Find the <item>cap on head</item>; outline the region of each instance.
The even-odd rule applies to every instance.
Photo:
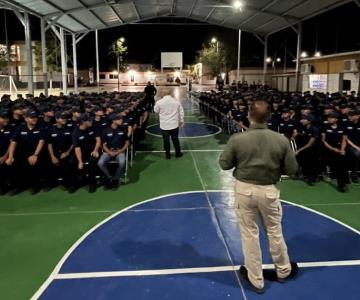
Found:
[[[56,113],[55,116],[56,119],[65,119],[63,120],[67,119],[67,114],[65,112],[61,111],[60,111]]]
[[[89,115],[91,114],[85,113],[81,115],[80,120],[81,123],[87,122],[91,122],[93,120],[91,116]]]
[[[309,115],[303,115],[302,118],[304,120],[311,121],[309,122],[314,122],[315,120],[315,116],[311,114],[307,114]]]
[[[335,112],[330,113],[327,117],[330,118],[334,118],[338,119],[339,118],[339,114]]]
[[[37,112],[34,110],[29,110],[24,114],[25,118],[37,118],[38,116]]]
[[[4,110],[0,111],[0,118],[7,119],[9,119],[9,115],[8,111]]]
[[[122,120],[122,116],[120,114],[116,113],[112,113],[109,117],[109,118],[113,123],[113,121]]]

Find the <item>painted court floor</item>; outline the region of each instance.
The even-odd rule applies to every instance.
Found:
[[[183,89],[177,89],[178,97],[183,100],[187,123],[181,141],[185,155],[180,159],[165,160],[160,138],[156,129],[158,122],[153,116],[149,134],[137,154],[129,175],[130,182],[115,192],[100,189],[93,195],[82,189],[72,196],[60,189],[31,196],[26,192],[14,197],[2,196],[0,200],[0,299],[117,299],[131,300],[198,299],[359,299],[360,257],[360,187],[352,185],[348,194],[338,194],[330,183],[322,182],[311,188],[300,181],[285,180],[279,183],[284,209],[284,234],[288,244],[291,259],[300,263],[301,270],[297,279],[284,284],[266,280],[266,293],[260,296],[252,292],[246,283],[239,278],[236,271],[243,262],[238,226],[232,209],[233,193],[233,180],[230,172],[222,172],[217,164],[218,157],[228,138],[199,113],[195,104],[188,100]],[[271,261],[266,245],[266,238],[261,233],[261,242],[265,269],[272,269]]]

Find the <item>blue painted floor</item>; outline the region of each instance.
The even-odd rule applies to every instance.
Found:
[[[195,123],[187,122],[184,127],[180,129],[179,133],[179,137],[182,138],[187,138],[204,137],[217,134],[221,132],[221,129],[218,127],[210,124],[200,123]],[[158,136],[161,136],[161,132],[159,123],[154,125],[148,126],[147,131],[150,134]]]
[[[138,205],[116,216],[98,228],[83,241],[71,254],[60,269],[60,274],[169,269],[188,268],[200,268],[238,265],[243,263],[243,258],[237,221],[231,207],[233,199],[231,193],[211,192],[195,192],[164,197]],[[182,299],[244,299],[242,287],[247,299],[314,299],[318,300],[339,299],[359,299],[360,289],[358,282],[360,275],[360,266],[302,268],[299,277],[295,280],[283,285],[266,281],[266,293],[261,297],[251,292],[245,282],[240,285],[234,272],[223,272],[146,276],[137,276],[54,280],[40,299],[134,299],[139,300]],[[360,236],[347,228],[324,217],[292,205],[284,205],[284,216],[283,225],[291,259],[300,262],[314,262],[356,260],[360,260]],[[264,234],[261,234],[264,263],[271,263]]]

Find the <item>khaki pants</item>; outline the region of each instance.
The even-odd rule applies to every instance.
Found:
[[[261,186],[237,181],[235,187],[236,196],[235,203],[235,210],[239,221],[242,245],[245,261],[245,267],[247,268],[249,279],[254,286],[260,289],[264,287],[264,281],[262,267],[262,255],[259,240],[259,230],[258,223],[261,221],[267,235],[268,243],[273,262],[275,265],[278,278],[285,278],[291,273],[291,267],[288,255],[287,247],[283,237],[281,221],[282,219],[282,208],[279,198],[280,194],[277,188],[273,185]]]

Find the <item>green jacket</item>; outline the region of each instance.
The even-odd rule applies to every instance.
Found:
[[[252,124],[247,132],[232,135],[220,157],[219,161],[220,165],[223,170],[229,170],[235,168],[233,174],[236,179],[240,181],[261,185],[268,185],[275,184],[279,181],[281,174],[286,174],[290,176],[295,175],[299,169],[295,155],[290,146],[288,139],[280,134],[267,129],[267,125],[257,124]]]

